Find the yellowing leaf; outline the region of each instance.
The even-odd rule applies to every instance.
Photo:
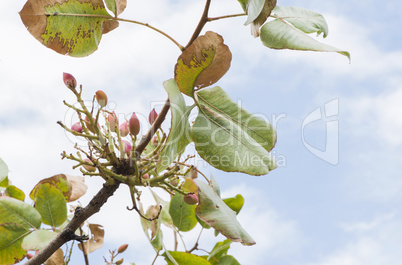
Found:
[[[86,56],[92,53],[97,49],[103,33],[110,31],[117,26],[116,22],[107,22],[112,18],[106,10],[102,0],[28,0],[24,6],[20,13],[21,18],[30,33],[39,41],[47,47],[61,54],[65,54],[76,57],[81,57]],[[106,21],[105,31],[103,28]]]
[[[223,38],[216,33],[209,31],[204,35],[198,37],[179,57],[175,69],[175,78],[178,86],[181,92],[189,96],[193,97],[194,88],[200,89],[211,85],[215,83],[226,73],[230,66],[232,55],[227,45],[223,44]]]

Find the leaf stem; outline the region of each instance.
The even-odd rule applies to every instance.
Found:
[[[81,14],[61,13],[50,13],[52,14],[47,14],[45,15],[54,16],[68,16],[81,17],[85,17],[102,18],[112,20],[125,22],[132,23],[144,26],[149,28],[159,33],[164,36],[170,40],[182,51],[184,50],[184,47],[180,44],[172,37],[166,33],[159,29],[150,25],[150,24],[138,21],[127,19],[126,19],[104,15],[88,14]]]
[[[208,22],[210,22],[222,19],[237,17],[248,15],[245,13],[238,13],[240,14],[235,14],[227,15],[216,17],[212,17],[208,18]]]

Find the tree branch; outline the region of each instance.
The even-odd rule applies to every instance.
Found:
[[[139,157],[146,147],[147,145],[151,140],[153,136],[165,119],[168,111],[170,107],[170,104],[169,99],[167,99],[161,111],[158,115],[156,119],[149,130],[146,135],[143,136],[140,142],[136,147],[134,151],[137,157]]]
[[[186,46],[185,46],[184,50],[188,48],[194,41],[199,35],[201,31],[205,25],[208,21],[208,14],[211,1],[212,0],[207,0],[205,6],[204,10],[198,25],[193,34],[190,40]]]
[[[93,198],[85,208],[77,208],[74,215],[72,219],[64,229],[58,234],[56,238],[37,254],[30,259],[25,265],[39,265],[43,263],[58,249],[64,244],[71,240],[76,239],[75,231],[81,226],[81,224],[91,216],[99,211],[101,207],[105,204],[108,198],[112,196],[119,186],[119,183],[111,185],[104,184],[102,188]]]

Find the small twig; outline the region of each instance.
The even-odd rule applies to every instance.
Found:
[[[191,249],[186,252],[189,253],[190,253],[195,250],[198,250],[198,243],[204,228],[202,227],[197,239],[196,243],[195,244]]]
[[[86,265],[89,265],[88,255],[86,251],[85,244],[85,242],[81,242],[82,250],[85,262]],[[81,227],[79,227],[80,235],[83,236],[83,231]]]

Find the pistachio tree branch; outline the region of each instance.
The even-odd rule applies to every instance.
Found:
[[[137,157],[139,157],[146,147],[147,145],[151,140],[153,136],[165,119],[167,114],[170,107],[170,104],[169,99],[167,99],[161,111],[152,125],[148,132],[141,138],[140,142],[136,147],[134,151]]]
[[[187,49],[194,41],[199,35],[201,32],[201,31],[205,25],[208,21],[208,14],[211,1],[212,0],[207,0],[205,6],[203,13],[199,22],[190,40],[184,49]]]
[[[42,264],[56,251],[64,244],[71,240],[77,239],[75,233],[75,232],[81,225],[81,224],[91,216],[99,211],[100,209],[106,202],[109,197],[112,196],[119,186],[119,183],[116,183],[112,185],[104,185],[101,190],[97,193],[85,208],[77,208],[72,219],[68,224],[57,236],[57,237],[38,253],[25,263],[25,265],[38,265]]]

